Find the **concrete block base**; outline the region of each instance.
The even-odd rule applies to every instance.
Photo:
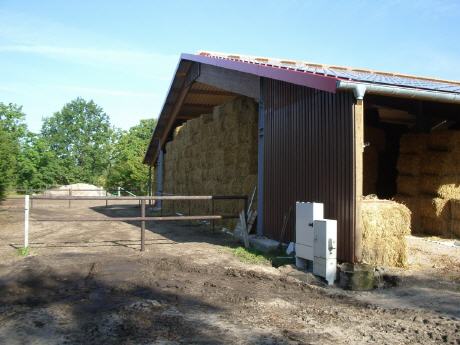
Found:
[[[250,235],[249,240],[251,247],[265,253],[278,252],[279,242],[274,240],[263,237],[258,237],[254,235]]]

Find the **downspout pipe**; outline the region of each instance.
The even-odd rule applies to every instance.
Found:
[[[424,90],[390,86],[346,81],[340,80],[337,83],[337,90],[349,90],[353,92],[356,99],[362,99],[366,93],[387,96],[410,99],[419,100],[431,101],[445,103],[460,104],[460,93],[458,94],[445,92]]]

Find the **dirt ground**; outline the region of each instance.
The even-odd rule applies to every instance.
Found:
[[[139,224],[123,222],[93,222],[89,223],[33,222],[30,231],[31,253],[26,257],[19,256],[14,246],[21,246],[23,230],[21,200],[5,202],[0,208],[0,344],[424,344],[437,343],[460,344],[460,249],[414,237],[409,238],[411,263],[408,270],[389,271],[398,276],[396,287],[366,292],[346,292],[336,288],[310,284],[311,276],[299,274],[291,267],[274,268],[270,266],[244,264],[228,248],[235,245],[233,238],[220,232],[212,232],[207,226],[165,223],[148,226],[146,252],[139,252]],[[104,207],[82,202],[68,207],[66,202],[54,203],[37,202],[31,213],[32,218],[106,217],[139,214],[139,209],[133,205]]]

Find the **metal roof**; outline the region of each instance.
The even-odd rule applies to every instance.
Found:
[[[435,100],[442,102],[460,103],[460,82],[365,69],[321,64],[299,61],[202,51],[195,54],[182,54],[158,121],[144,159],[144,163],[153,164],[156,158],[159,149],[175,121],[183,121],[207,112],[213,106],[234,96],[237,91],[231,92],[197,83],[196,79],[200,72],[196,65],[208,65],[239,73],[272,79],[333,93],[340,89],[344,89],[350,86],[364,85],[368,88],[368,92],[404,98],[415,98],[414,94],[408,94],[407,91],[418,94],[419,99]]]
[[[241,55],[201,51],[197,55],[211,58],[242,62],[257,65],[305,73],[330,77],[340,80],[352,81],[393,86],[436,91],[452,93],[460,93],[460,82],[444,80],[434,78],[408,75],[404,74],[378,71],[366,69],[329,65],[300,61]]]

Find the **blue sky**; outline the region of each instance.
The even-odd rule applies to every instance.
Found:
[[[162,105],[181,51],[191,53],[204,50],[304,60],[314,62],[362,67],[460,80],[460,1],[306,1],[296,0],[274,1],[240,0],[224,1],[134,1],[52,1],[0,0],[0,102],[23,104],[30,130],[39,131],[42,118],[60,110],[64,104],[79,96],[93,100],[107,112],[115,126],[127,129],[143,118],[157,117]]]

